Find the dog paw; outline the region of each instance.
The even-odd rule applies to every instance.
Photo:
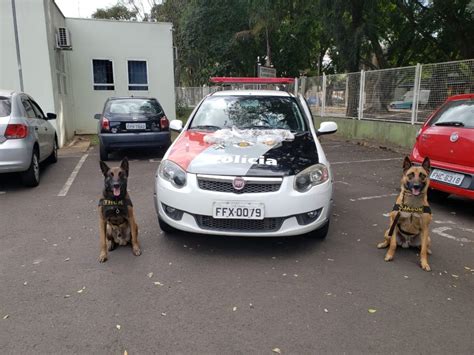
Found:
[[[98,259],[100,263],[103,263],[107,261],[107,255],[103,253],[101,253]]]
[[[394,257],[393,255],[389,255],[387,254],[384,259],[386,262],[392,261]]]
[[[431,271],[431,269],[428,263],[426,262],[421,262],[421,268],[425,271]]]
[[[141,251],[139,247],[133,247],[133,253],[135,256],[139,256],[141,255]]]
[[[382,249],[387,247],[388,245],[388,243],[384,241],[385,242],[382,242],[377,244],[377,248]]]

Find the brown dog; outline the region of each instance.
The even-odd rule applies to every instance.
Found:
[[[108,257],[107,252],[115,249],[117,245],[126,245],[131,242],[134,255],[139,256],[141,252],[138,240],[138,227],[135,220],[133,206],[127,190],[127,183],[129,172],[129,166],[127,158],[124,158],[119,167],[109,168],[106,163],[100,160],[100,165],[104,178],[104,186],[103,195],[99,202],[99,217],[100,249],[99,262],[106,262]]]
[[[429,234],[429,225],[432,219],[431,210],[428,203],[427,194],[429,185],[430,161],[428,157],[425,158],[421,166],[413,166],[408,157],[406,157],[403,163],[403,176],[401,182],[401,192],[396,201],[394,208],[390,214],[390,226],[385,234],[384,241],[377,245],[378,248],[389,248],[385,256],[385,261],[389,261],[393,260],[397,245],[407,248],[411,246],[420,248],[420,261],[422,269],[426,271],[431,271],[430,267],[428,263],[428,254],[430,254],[431,240]]]

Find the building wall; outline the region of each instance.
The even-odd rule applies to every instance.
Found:
[[[71,102],[67,102],[58,90],[55,78],[56,74],[56,58],[64,54],[55,49],[55,29],[59,26],[65,26],[64,17],[52,0],[15,0],[19,48],[21,60],[23,83],[23,91],[33,97],[45,112],[52,112],[58,114],[57,119],[50,122],[56,127],[60,147],[74,134],[73,129],[67,129],[67,120],[73,121],[69,118]],[[11,0],[0,0],[0,35],[1,41],[0,88],[21,91],[18,68],[14,29],[12,5]]]
[[[53,89],[54,105],[54,112],[58,116],[55,122],[59,140],[60,147],[74,136],[74,130],[73,101],[70,82],[70,67],[69,58],[70,52],[65,50],[58,50],[56,47],[56,31],[58,27],[66,27],[66,22],[65,18],[55,3],[50,0],[44,0],[45,12],[45,23],[47,34],[48,47],[50,63],[50,81]]]
[[[128,22],[101,20],[66,18],[66,24],[71,34],[71,39],[73,50],[69,53],[70,59],[71,82],[74,104],[75,129],[77,134],[96,133],[97,127],[97,122],[93,117],[95,113],[100,113],[107,98],[113,96],[143,96],[156,97],[162,105],[167,115],[170,120],[175,118],[175,105],[173,56],[171,23]],[[108,59],[113,61],[113,68],[115,91],[98,91],[93,88],[92,59]],[[128,59],[146,60],[148,65],[148,91],[128,91]]]

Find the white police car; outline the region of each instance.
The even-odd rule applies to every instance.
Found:
[[[207,234],[245,236],[289,236],[311,232],[323,238],[328,232],[333,189],[331,169],[317,136],[336,132],[338,126],[333,122],[323,122],[317,132],[313,125],[310,111],[304,99],[282,91],[255,90],[251,91],[220,91],[206,96],[193,112],[184,128],[179,120],[171,121],[170,129],[182,132],[165,154],[156,174],[155,191],[155,205],[161,229],[168,234],[177,230]]]

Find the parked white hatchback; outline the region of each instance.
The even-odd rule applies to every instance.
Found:
[[[248,236],[289,236],[313,232],[316,236],[325,237],[328,232],[333,189],[331,169],[318,139],[319,135],[337,132],[337,125],[333,122],[323,122],[318,131],[314,128],[311,114],[305,99],[282,91],[257,90],[253,91],[220,91],[205,97],[193,112],[184,128],[180,120],[171,121],[170,128],[182,132],[166,153],[157,171],[155,187],[155,205],[160,226],[164,232],[171,233],[177,230],[206,234]]]
[[[0,90],[0,173],[7,173],[20,172],[22,182],[27,186],[33,187],[38,185],[40,181],[40,162],[47,161],[53,163],[57,162],[57,152],[58,146],[57,137],[55,129],[48,120],[55,119],[56,115],[52,113],[45,115],[40,107],[29,95],[19,92]]]

